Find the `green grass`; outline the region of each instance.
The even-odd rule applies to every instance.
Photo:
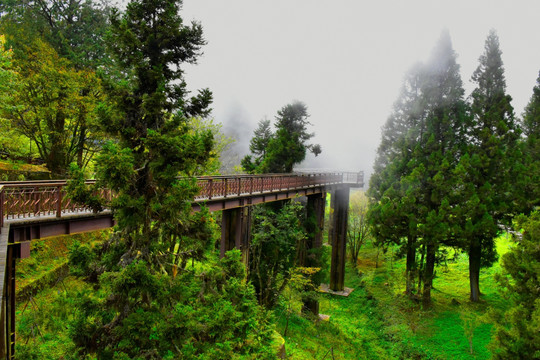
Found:
[[[356,288],[348,298],[321,294],[320,305],[320,312],[330,316],[329,321],[321,321],[299,316],[299,303],[296,307],[297,312],[291,316],[285,341],[288,359],[390,359],[391,342],[385,339],[383,319],[374,311],[374,300],[368,300],[369,295],[360,285],[360,279],[349,266],[347,272],[347,285]],[[277,309],[275,314],[277,331],[284,335],[286,316],[284,309]]]
[[[39,240],[32,241],[31,246],[31,256],[24,259],[17,260],[16,270],[17,282],[17,290],[21,290],[44,277],[48,272],[53,271],[59,267],[65,265],[67,261],[68,248],[75,242],[92,244],[101,241],[110,233],[108,229],[103,231],[91,232],[79,234],[67,235]]]
[[[68,276],[58,282],[55,286],[44,289],[37,295],[17,304],[16,315],[17,319],[16,328],[17,336],[16,349],[17,359],[63,359],[66,354],[73,353],[74,347],[68,332],[68,323],[74,315],[74,302],[79,292],[88,287],[86,283],[72,276]]]
[[[331,316],[328,322],[311,320],[301,316],[299,302],[294,305],[295,313],[291,315],[285,339],[288,359],[333,359],[345,359],[489,359],[491,354],[488,348],[493,333],[488,314],[489,308],[504,308],[505,304],[498,292],[498,287],[494,280],[494,274],[501,270],[497,262],[492,268],[482,269],[480,283],[482,294],[480,303],[469,302],[468,258],[465,254],[459,254],[444,266],[438,266],[434,282],[433,307],[423,310],[420,304],[404,295],[405,285],[404,278],[405,260],[392,260],[392,249],[386,254],[380,253],[377,267],[377,249],[367,243],[362,250],[356,270],[347,263],[346,286],[356,288],[348,298],[323,294],[320,301],[320,312]],[[279,308],[276,312],[276,330],[283,335],[285,327],[287,312]],[[496,244],[500,256],[508,251],[513,242],[505,235],[498,238]],[[453,250],[449,250],[450,258],[454,257]]]

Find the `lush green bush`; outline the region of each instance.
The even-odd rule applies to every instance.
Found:
[[[533,212],[529,217],[521,216],[517,218],[516,224],[518,229],[523,229],[523,237],[517,241],[511,251],[504,255],[502,262],[503,272],[497,279],[503,290],[503,294],[510,306],[506,313],[496,312],[496,331],[493,343],[494,359],[540,359],[540,241],[540,212]]]
[[[76,305],[75,317],[69,326],[70,335],[81,356],[94,353],[101,359],[166,359],[170,358],[203,359],[266,358],[273,357],[272,340],[272,328],[269,322],[269,314],[257,304],[253,287],[245,281],[245,272],[238,249],[227,253],[224,258],[214,263],[206,264],[203,272],[183,271],[174,276],[151,272],[143,261],[134,261],[120,271],[103,273],[99,280],[101,288],[97,293],[89,291],[81,293]],[[78,247],[74,249],[79,256],[83,251]]]

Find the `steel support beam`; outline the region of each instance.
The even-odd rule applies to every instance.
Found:
[[[334,291],[344,291],[344,281],[346,257],[346,241],[348,217],[349,197],[350,187],[345,187],[336,190],[334,193],[335,199],[335,203],[332,225],[332,249],[330,279],[330,289]]]

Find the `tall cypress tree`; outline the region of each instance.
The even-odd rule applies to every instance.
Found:
[[[413,292],[412,275],[416,266],[416,249],[421,246],[423,268],[421,272],[424,305],[429,305],[431,301],[431,292],[438,251],[441,244],[451,245],[455,240],[455,225],[449,217],[451,209],[456,206],[451,190],[457,181],[453,170],[457,163],[465,143],[464,128],[469,109],[463,98],[464,92],[455,53],[448,32],[443,33],[427,65],[416,67],[405,84],[403,95],[383,131],[383,138],[375,168],[375,174],[370,184],[370,194],[375,201],[371,206],[370,215],[377,238],[404,244],[407,255],[407,292]]]
[[[533,89],[533,94],[527,106],[523,115],[523,132],[526,137],[524,147],[524,153],[525,167],[528,171],[525,175],[525,211],[529,211],[535,207],[540,206],[540,189],[538,185],[540,182],[540,73],[536,85]]]
[[[304,160],[308,150],[317,156],[321,153],[320,145],[307,143],[315,134],[307,132],[307,126],[309,125],[307,107],[303,102],[296,101],[283,107],[277,113],[275,125],[276,129],[275,133],[268,142],[268,148],[260,166],[261,172],[276,173],[289,173],[293,171],[294,165],[298,164]]]
[[[425,81],[423,85],[422,99],[425,105],[425,120],[418,125],[418,140],[409,163],[410,169],[409,183],[418,184],[415,193],[418,229],[419,235],[422,239],[422,245],[425,250],[425,265],[423,271],[423,303],[428,306],[431,301],[431,291],[439,246],[443,244],[450,245],[454,241],[455,227],[449,216],[451,210],[454,206],[450,191],[457,181],[453,172],[462,150],[465,139],[464,134],[464,127],[468,112],[467,105],[463,98],[464,92],[455,53],[452,46],[449,34],[445,30],[437,44],[427,65]]]
[[[506,94],[506,85],[498,38],[496,32],[491,30],[486,40],[484,53],[479,57],[479,64],[472,77],[472,81],[478,85],[472,93],[472,116],[467,126],[468,146],[457,170],[459,182],[457,194],[461,201],[456,213],[461,222],[461,231],[462,247],[469,256],[470,299],[478,302],[480,293],[479,276],[481,267],[490,266],[497,259],[494,241],[499,230],[499,224],[511,211],[512,178],[516,176],[514,164],[518,159],[519,150],[517,143],[520,133],[515,121],[510,96]]]
[[[114,106],[100,109],[104,124],[117,141],[108,145],[98,160],[98,185],[103,185],[117,193],[111,204],[118,225],[111,239],[96,249],[93,256],[83,256],[88,252],[75,249],[71,256],[72,264],[96,282],[95,288],[107,294],[107,300],[83,295],[69,332],[82,357],[89,353],[101,359],[119,359],[206,358],[225,359],[239,356],[268,357],[268,348],[259,341],[269,342],[264,317],[257,306],[251,285],[244,281],[245,273],[238,250],[231,252],[217,263],[208,262],[202,275],[186,268],[187,260],[202,260],[214,244],[211,218],[205,209],[193,214],[192,201],[199,189],[191,175],[210,159],[213,146],[212,131],[193,131],[189,122],[190,115],[206,115],[211,97],[208,90],[201,91],[200,96],[188,98],[181,67],[185,63],[195,63],[204,42],[201,24],[185,25],[179,13],[181,0],[131,0],[124,15],[114,13],[109,44],[122,73],[107,85]]]
[[[422,120],[423,112],[421,104],[423,73],[423,64],[416,64],[406,74],[400,95],[394,104],[394,108],[383,128],[381,143],[377,151],[377,156],[374,166],[374,173],[371,177],[368,195],[371,199],[368,215],[369,220],[372,225],[374,235],[380,245],[399,244],[406,257],[406,293],[411,295],[414,289],[413,281],[416,268],[417,224],[416,219],[414,191],[415,185],[409,182],[407,176],[411,174],[407,165],[411,158],[412,150],[418,140],[418,123]]]

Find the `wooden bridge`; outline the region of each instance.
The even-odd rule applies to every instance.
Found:
[[[308,212],[315,212],[317,225],[307,247],[321,247],[326,193],[332,192],[332,206],[334,210],[329,240],[332,244],[330,288],[336,291],[343,291],[349,192],[350,187],[364,187],[363,173],[328,173],[267,174],[263,175],[209,176],[196,178],[200,191],[192,203],[195,212],[205,205],[211,211],[223,211],[220,255],[233,248],[240,248],[246,262],[250,238],[251,205],[289,199],[299,196],[307,196]],[[105,229],[114,226],[114,215],[109,209],[96,214],[86,206],[74,203],[65,192],[66,180],[44,181],[0,182],[0,293],[2,297],[0,317],[0,358],[13,359],[15,344],[15,317],[16,259],[30,257],[30,244],[33,239]],[[100,196],[111,199],[113,195],[108,189],[102,189]],[[309,308],[318,314],[318,303],[312,303]]]

